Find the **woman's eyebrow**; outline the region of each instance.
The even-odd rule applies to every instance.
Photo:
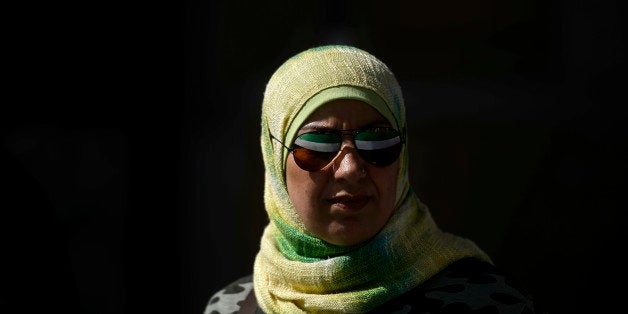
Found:
[[[323,122],[314,121],[304,124],[299,130],[299,132],[308,131],[331,130],[340,130],[335,128],[334,128]],[[374,127],[392,127],[391,123],[384,119],[379,120],[375,120],[355,129],[362,129]]]
[[[299,130],[299,131],[308,130],[321,130],[332,129],[329,125],[323,122],[315,121],[304,124]]]

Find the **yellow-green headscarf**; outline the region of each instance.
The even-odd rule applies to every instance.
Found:
[[[427,208],[411,189],[408,179],[408,154],[405,144],[400,155],[395,211],[380,233],[365,243],[348,247],[332,245],[309,234],[289,198],[285,180],[285,164],[288,152],[282,145],[271,139],[271,135],[290,146],[302,122],[320,106],[334,99],[358,99],[370,104],[389,120],[392,126],[405,133],[405,107],[401,89],[393,74],[385,64],[369,53],[355,47],[334,45],[313,48],[300,53],[286,61],[273,75],[267,85],[263,102],[261,128],[261,144],[265,170],[264,202],[270,221],[264,232],[254,266],[254,288],[259,305],[266,313],[331,312],[354,313],[365,312],[417,286],[456,260],[467,257],[476,257],[490,262],[490,258],[471,241],[442,231],[435,224]]]

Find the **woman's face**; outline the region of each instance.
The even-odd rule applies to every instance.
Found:
[[[297,213],[311,234],[329,243],[337,245],[353,245],[366,241],[378,233],[386,223],[393,212],[395,201],[397,176],[399,164],[398,160],[386,167],[376,167],[363,160],[355,148],[352,137],[344,137],[340,151],[328,165],[316,172],[309,172],[300,168],[295,162],[292,154],[288,154],[286,166],[286,179],[289,196],[296,209]],[[361,101],[340,99],[332,101],[318,108],[303,124],[297,135],[322,129],[342,130],[381,126],[390,126],[390,123],[371,106]]]

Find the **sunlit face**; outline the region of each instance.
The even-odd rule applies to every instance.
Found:
[[[376,167],[363,160],[356,150],[351,137],[345,137],[339,153],[329,164],[319,171],[309,172],[300,168],[295,162],[292,154],[288,155],[286,165],[286,179],[289,196],[306,228],[313,235],[329,243],[337,245],[354,245],[366,241],[378,233],[387,222],[393,211],[395,202],[397,175],[399,164],[398,160],[386,167]],[[317,109],[303,124],[297,135],[322,129],[346,130],[380,126],[390,126],[389,122],[371,106],[360,100],[333,100]]]

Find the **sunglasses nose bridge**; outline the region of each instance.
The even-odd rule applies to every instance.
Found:
[[[355,134],[351,133],[346,133],[341,135],[341,145],[338,154],[342,153],[343,150],[347,147],[357,151],[357,148],[355,144]]]
[[[353,130],[346,130],[339,133],[342,141],[341,146],[339,150],[335,156],[333,162],[339,159],[340,160],[344,159],[348,157],[355,160],[353,161],[360,164],[364,162],[363,158],[358,149],[355,143],[355,137],[359,131]],[[350,154],[352,156],[346,156]]]
[[[359,131],[353,130],[345,130],[338,133],[341,139],[341,149],[348,143],[350,143],[355,149],[355,138],[358,132]]]

